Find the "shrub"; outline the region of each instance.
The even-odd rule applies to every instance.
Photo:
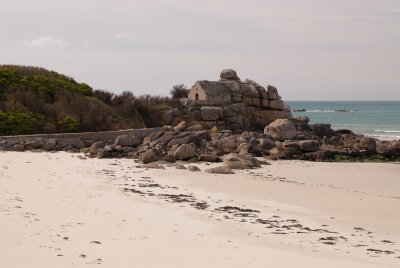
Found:
[[[170,90],[170,93],[173,99],[187,98],[190,90],[186,88],[187,87],[183,84],[181,84],[173,86],[173,89]]]
[[[59,130],[62,132],[74,132],[78,130],[80,124],[78,120],[73,117],[69,115],[66,115],[65,117],[61,119],[58,123]]]
[[[35,129],[39,128],[41,123],[42,123],[43,119],[42,115],[34,113],[17,111],[5,112],[0,111],[0,133],[3,135],[19,135],[33,133]]]

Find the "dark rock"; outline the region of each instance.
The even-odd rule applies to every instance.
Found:
[[[333,136],[329,139],[329,143],[332,145],[337,146],[341,145],[341,138],[338,136]]]
[[[96,157],[99,159],[106,158],[109,156],[108,150],[107,152],[106,150],[102,148],[98,148],[96,153]]]
[[[288,160],[291,159],[297,158],[303,155],[303,152],[299,149],[295,147],[291,147],[279,148],[276,147],[269,151],[269,156],[266,158],[271,160],[288,159]]]
[[[26,146],[30,146],[35,149],[38,149],[42,147],[44,143],[43,144],[43,140],[39,139],[41,140],[38,139],[37,140],[33,140],[29,141],[26,142]]]
[[[228,167],[231,169],[250,169],[255,167],[259,167],[261,166],[258,160],[253,157],[253,155],[249,154],[243,154],[231,153],[224,157],[224,166]]]
[[[210,154],[200,154],[198,159],[199,161],[210,162],[220,162],[221,160],[221,159],[218,155]]]
[[[354,132],[350,131],[352,130],[344,129],[340,129],[333,131],[337,134],[353,135],[355,135]]]
[[[25,146],[22,144],[15,144],[12,148],[13,152],[14,151],[20,152],[25,151]]]
[[[202,170],[198,167],[193,165],[189,165],[187,168],[187,170],[195,172],[201,171]]]
[[[385,141],[377,141],[376,144],[376,152],[380,155],[384,156],[388,156],[392,155],[392,151],[390,150],[388,144],[391,142]]]
[[[232,170],[228,167],[226,166],[217,166],[219,167],[210,168],[205,170],[205,172],[213,174],[233,174]]]
[[[174,167],[177,169],[187,170],[186,169],[186,167],[185,166],[181,164],[178,164]]]
[[[269,108],[275,110],[284,110],[284,102],[281,100],[270,100],[269,103]]]
[[[267,89],[268,98],[272,100],[277,100],[279,99],[279,95],[276,87],[269,85],[268,84]]]
[[[320,123],[316,124],[311,124],[310,126],[314,134],[318,136],[319,138],[323,138],[324,136],[329,137],[333,136],[334,132],[331,128],[331,124],[327,124]]]
[[[376,140],[372,138],[367,137],[360,139],[360,145],[363,149],[368,150],[368,151],[373,153],[376,152]]]
[[[285,148],[289,148],[289,147],[298,149],[299,147],[299,142],[294,140],[286,140],[288,141],[284,141],[282,144],[284,149]]]
[[[200,108],[200,109],[202,120],[207,121],[214,121],[222,118],[223,116],[223,109],[220,107],[208,106],[204,106]]]
[[[170,154],[165,155],[162,159],[163,159],[163,160],[168,162],[173,163],[176,161],[176,157],[175,159],[174,155]]]
[[[216,140],[215,143],[216,144],[218,148],[222,149],[224,153],[228,153],[235,152],[237,147],[237,138],[235,137],[228,137],[218,140]]]
[[[299,141],[298,143],[300,150],[304,151],[305,152],[314,152],[319,150],[320,144],[318,140],[302,140],[304,141]]]
[[[302,123],[309,123],[310,120],[308,116],[299,116],[295,118],[297,119],[296,120]]]
[[[227,80],[240,81],[240,79],[237,75],[236,71],[235,71],[231,69],[224,69],[220,74],[220,78],[223,80]]]
[[[114,144],[117,145],[124,146],[128,146],[135,147],[142,143],[142,140],[137,137],[138,136],[132,135],[119,135],[115,140]]]
[[[47,151],[54,151],[56,148],[57,144],[56,139],[46,139],[43,144],[42,148]]]
[[[266,138],[261,138],[263,139],[260,139],[259,143],[260,145],[260,149],[265,152],[266,151],[270,150],[275,147],[275,142],[270,139]]]
[[[161,157],[158,151],[152,148],[146,151],[141,155],[141,159],[144,164],[145,164],[157,161],[161,159]]]
[[[171,124],[173,123],[174,113],[176,111],[177,111],[176,107],[175,109],[170,110],[165,113],[165,120],[166,124]]]
[[[177,159],[182,160],[186,160],[196,156],[197,147],[192,143],[190,144],[183,144],[178,147],[174,154],[174,157]]]
[[[59,145],[63,148],[67,146],[73,146],[75,148],[80,149],[84,147],[84,145],[81,139],[77,138],[57,138],[56,141],[57,145]]]
[[[99,141],[92,143],[92,145],[90,147],[90,152],[94,155],[96,155],[97,154],[97,150],[101,148],[104,148],[105,145],[103,141]]]

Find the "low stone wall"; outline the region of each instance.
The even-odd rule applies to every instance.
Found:
[[[0,143],[7,143],[12,144],[23,143],[28,141],[43,140],[43,141],[50,140],[55,140],[59,141],[63,143],[63,145],[68,145],[69,141],[73,146],[77,139],[81,141],[87,146],[93,142],[100,141],[113,141],[120,135],[134,135],[141,139],[155,132],[169,129],[166,127],[160,127],[156,128],[131,129],[114,131],[93,132],[71,133],[49,134],[22,135],[14,136],[0,136]]]

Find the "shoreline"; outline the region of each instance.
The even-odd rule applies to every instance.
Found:
[[[163,165],[165,169],[140,168],[132,159],[88,159],[82,154],[58,153],[1,152],[0,181],[1,197],[0,201],[1,219],[5,227],[0,233],[0,265],[7,267],[40,267],[47,265],[62,267],[73,265],[100,265],[106,267],[130,267],[133,263],[143,267],[203,267],[207,265],[241,267],[251,264],[255,267],[275,266],[318,267],[396,267],[400,262],[400,218],[400,181],[398,177],[400,165],[392,163],[339,163],[295,161],[274,161],[260,169],[240,170],[228,175],[217,175],[176,169],[174,165]],[[202,170],[218,164],[194,163]]]

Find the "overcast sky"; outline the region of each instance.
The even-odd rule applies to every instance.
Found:
[[[111,0],[0,0],[0,64],[15,64],[41,66],[70,76],[93,87],[118,92],[130,90],[137,94],[167,94],[173,85],[183,83],[190,87],[198,80],[218,80],[221,69],[234,68],[242,79],[249,78],[263,85],[275,85],[285,100],[400,100],[400,0],[201,0],[145,1]]]

